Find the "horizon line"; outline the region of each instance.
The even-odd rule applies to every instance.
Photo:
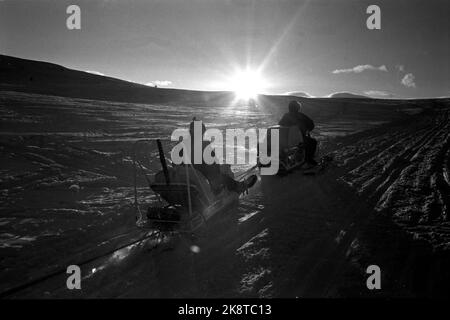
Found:
[[[334,92],[324,96],[315,96],[305,92],[302,93],[309,95],[309,97],[296,96],[295,94],[279,93],[258,93],[257,96],[290,96],[305,99],[361,99],[384,100],[420,100],[443,99],[450,99],[450,96],[428,97],[399,98],[387,97],[372,97],[362,93],[358,93],[342,91],[340,92]],[[0,53],[0,56],[9,57],[17,59],[51,64],[75,71],[87,73],[93,76],[113,79],[154,89],[189,91],[211,93],[228,93],[232,94],[235,92],[228,90],[216,90],[194,89],[179,87],[155,87],[141,83],[105,74],[100,74],[87,70],[74,69],[61,64],[58,64],[54,62],[43,60],[38,60],[9,55]],[[331,97],[331,95],[341,93],[364,97]]]

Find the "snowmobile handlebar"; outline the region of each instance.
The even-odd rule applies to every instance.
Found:
[[[159,156],[163,171],[165,178],[167,186],[168,185],[170,184],[170,178],[169,174],[165,157],[163,148],[160,140],[158,139],[156,140],[157,144],[159,153]]]

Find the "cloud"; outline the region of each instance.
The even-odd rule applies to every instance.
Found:
[[[331,93],[327,96],[324,97],[331,98],[368,98],[368,97],[361,94],[359,94],[351,92],[347,92],[343,91],[345,92],[337,92]]]
[[[97,71],[86,70],[85,72],[101,76],[106,76],[102,73]]]
[[[157,87],[162,86],[168,86],[172,84],[172,81],[166,80],[156,80],[151,82],[145,83],[145,85],[150,86],[159,86]]]
[[[332,72],[333,74],[348,73],[360,73],[367,70],[380,71],[386,72],[388,71],[386,66],[384,65],[382,65],[378,67],[376,67],[372,65],[367,64],[365,65],[358,65],[352,68],[346,69],[339,69],[335,70]]]
[[[393,94],[385,91],[375,90],[367,90],[369,91],[364,91],[364,94],[375,97],[393,97]]]
[[[415,81],[414,83],[415,77],[412,73],[409,73],[405,75],[401,81],[402,84],[407,87],[411,88],[415,88],[416,86]]]
[[[309,98],[313,97],[315,96],[313,96],[308,93],[300,91],[289,91],[291,92],[286,92],[282,94],[285,95],[301,97]]]

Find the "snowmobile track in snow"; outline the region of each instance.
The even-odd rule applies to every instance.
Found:
[[[387,132],[380,138],[383,151],[375,154],[368,152],[359,155],[355,153],[367,147],[364,140],[358,141],[353,148],[346,148],[341,159],[344,163],[350,160],[361,159],[362,164],[350,169],[348,173],[343,176],[343,180],[356,189],[360,194],[365,196],[374,204],[377,211],[391,214],[395,222],[404,227],[417,238],[426,239],[435,246],[443,248],[450,246],[450,232],[449,209],[450,186],[448,180],[450,140],[449,136],[450,128],[450,110],[440,110],[437,116],[426,114],[416,122],[404,127]]]

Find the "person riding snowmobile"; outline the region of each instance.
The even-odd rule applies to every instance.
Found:
[[[202,164],[194,164],[194,154],[195,153],[191,152],[191,161],[193,168],[197,170],[203,174],[210,182],[213,189],[217,189],[222,183],[229,191],[234,191],[238,193],[242,193],[251,187],[256,183],[257,179],[256,175],[252,175],[243,181],[236,181],[230,176],[226,174],[221,172],[221,165],[216,163],[210,164],[205,163],[202,156]],[[194,150],[194,123],[198,120],[194,117],[190,124],[189,131],[191,138],[191,150]],[[205,125],[202,122],[202,155],[205,148],[209,146],[211,142],[203,140],[206,129]],[[214,151],[211,153],[214,154]]]
[[[279,125],[284,126],[298,126],[303,136],[304,141],[305,145],[305,156],[307,164],[312,165],[317,165],[317,163],[314,159],[315,154],[317,145],[317,141],[310,136],[310,132],[314,129],[314,124],[313,120],[300,111],[302,106],[300,102],[296,101],[291,101],[288,106],[289,112],[285,113],[279,122]]]

